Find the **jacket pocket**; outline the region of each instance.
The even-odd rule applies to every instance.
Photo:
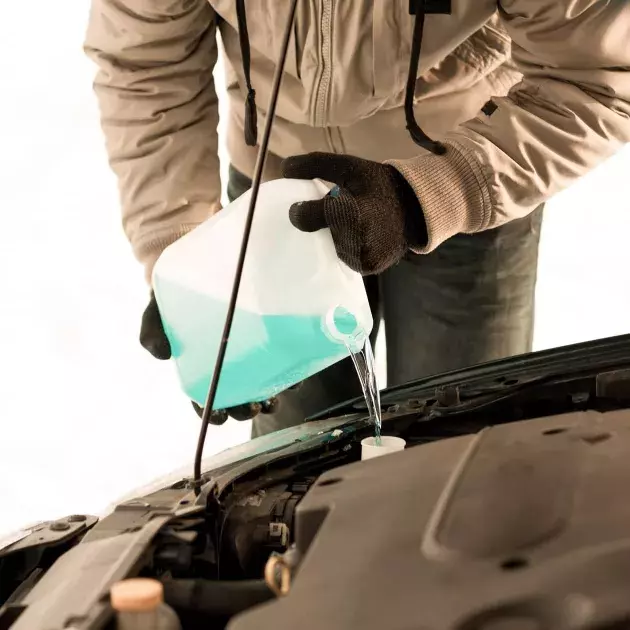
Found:
[[[450,16],[432,15],[426,17],[420,56],[417,81],[416,100],[421,100],[431,95],[456,92],[470,87],[491,73],[510,58],[511,41],[500,22],[497,11],[493,14],[491,6],[480,0],[479,13],[487,11],[487,20],[484,24],[481,14],[481,26],[465,39],[461,38],[461,32],[472,19],[470,7],[466,6],[467,14]],[[415,16],[409,15],[409,0],[389,0],[385,2],[374,2],[373,17],[373,60],[374,96],[387,100],[401,102],[406,84],[412,44]]]
[[[493,77],[497,69],[507,63],[511,56],[511,40],[494,19],[474,33],[437,65],[418,78],[416,89],[416,101],[449,93],[459,93],[467,90],[478,84],[482,80]]]
[[[475,70],[479,77],[485,77],[511,58],[511,40],[498,18],[497,13],[492,19],[456,48],[453,54],[468,66]]]

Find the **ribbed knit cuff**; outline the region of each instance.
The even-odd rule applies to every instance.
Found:
[[[460,233],[472,233],[483,230],[489,223],[491,205],[489,188],[481,167],[476,158],[455,142],[446,141],[447,152],[443,155],[425,155],[406,160],[390,160],[386,162],[396,168],[412,187],[421,205],[427,227],[428,241],[424,247],[412,250],[416,253],[429,253],[450,237]]]

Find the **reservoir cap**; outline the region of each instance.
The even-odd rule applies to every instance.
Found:
[[[162,583],[156,580],[148,578],[135,578],[121,581],[116,583],[111,587],[110,594],[112,607],[119,612],[141,612],[155,610],[163,601],[163,587]]]

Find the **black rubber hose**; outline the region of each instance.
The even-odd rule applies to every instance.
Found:
[[[275,598],[274,594],[263,580],[237,581],[215,581],[199,579],[176,579],[163,581],[165,602],[175,610],[199,613],[214,617],[230,617]]]

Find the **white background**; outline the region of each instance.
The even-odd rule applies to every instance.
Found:
[[[114,178],[108,168],[91,83],[95,69],[81,52],[88,4],[33,1],[3,5],[0,34],[0,326],[3,375],[0,380],[0,535],[29,522],[79,512],[97,512],[121,494],[192,460],[199,420],[180,393],[171,366],[154,361],[136,342],[140,318],[147,296],[141,272],[122,233]],[[630,202],[627,192],[630,152],[626,150],[549,203],[544,225],[537,299],[536,349],[629,332]],[[209,430],[208,453],[248,439],[249,425],[233,423]]]

